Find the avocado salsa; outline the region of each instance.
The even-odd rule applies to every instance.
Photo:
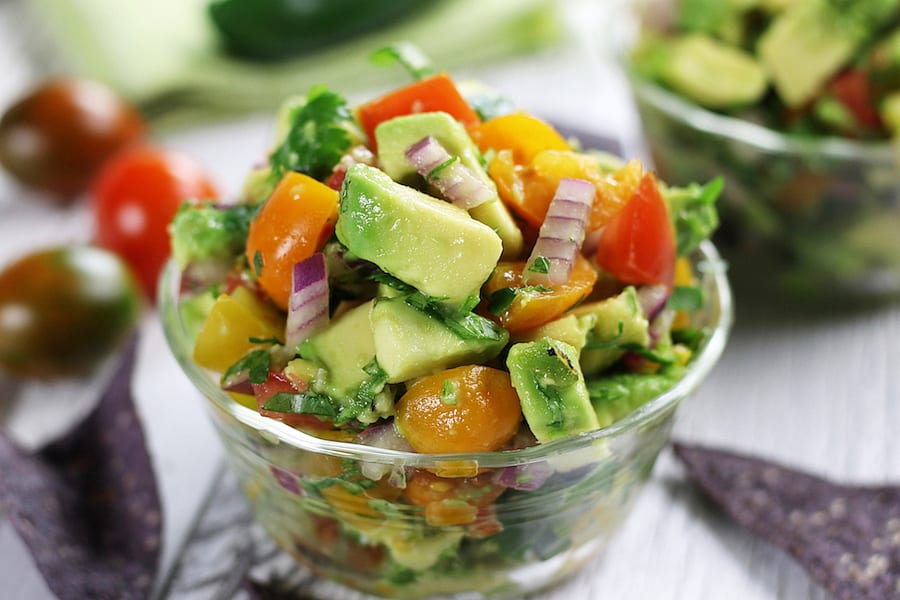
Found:
[[[690,257],[717,226],[715,203],[722,181],[675,188],[665,185],[641,164],[588,149],[483,87],[468,88],[418,62],[411,83],[351,109],[341,95],[320,86],[286,102],[279,118],[279,135],[265,164],[250,173],[237,204],[185,204],[171,225],[173,256],[182,274],[181,316],[194,340],[192,361],[219,376],[234,402],[317,437],[420,454],[495,453],[547,443],[608,427],[679,381],[707,333],[692,316],[706,308],[706,296]],[[496,472],[477,469],[388,469],[333,457],[287,458],[288,449],[278,445],[266,450],[272,463],[261,483],[246,462],[246,484],[258,496],[274,498],[257,514],[275,537],[323,572],[332,572],[335,561],[366,562],[367,577],[341,576],[346,584],[395,597],[464,589],[500,590],[512,585],[498,567],[552,558],[581,545],[596,546],[596,528],[629,501],[631,486],[646,477],[644,468],[610,482],[609,466],[529,464]],[[507,516],[503,508],[546,493],[547,505],[528,501],[529,513],[544,515],[529,523],[518,508]],[[664,443],[663,427],[655,425],[641,433],[649,451]],[[588,500],[599,483],[616,506]],[[470,580],[477,564],[481,583],[454,581],[461,572]]]

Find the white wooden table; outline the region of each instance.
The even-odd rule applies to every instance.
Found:
[[[738,298],[736,325],[724,357],[698,394],[682,405],[673,435],[686,442],[706,443],[771,458],[836,480],[876,484],[900,481],[900,304],[824,318],[790,313],[773,306],[752,306]],[[750,600],[829,599],[790,558],[733,525],[699,499],[669,451],[664,452],[642,497],[606,554],[560,587],[536,598],[569,599],[667,600],[736,598]],[[158,473],[166,518],[160,597],[196,600],[235,595],[226,576],[206,585],[198,585],[212,556],[236,569],[269,550],[246,519],[246,507],[238,497],[226,492],[223,501],[205,504],[212,485],[228,492],[233,482],[222,471],[221,450],[201,408],[200,400],[167,352],[155,314],[149,314],[144,323],[135,381],[137,398]],[[540,56],[463,72],[489,82],[527,108],[552,120],[623,140],[628,154],[642,156],[635,113],[615,68],[580,50],[577,35],[572,45]],[[90,234],[83,203],[66,210],[40,203],[0,174],[0,266],[28,251],[64,240],[87,240]],[[271,138],[271,117],[260,115],[166,135],[159,142],[193,155],[213,172],[224,190],[237,191],[244,173],[264,153]],[[0,395],[11,395],[15,403],[0,418],[24,443],[35,443],[65,426],[53,417],[64,404],[72,414],[85,410],[97,390],[98,380],[54,384],[0,385]],[[0,522],[0,587],[3,597],[41,600],[50,596],[25,550],[9,527]],[[0,109],[40,77],[14,40],[13,3],[0,0]],[[186,545],[197,525],[208,534],[222,531],[226,522],[237,532],[198,552],[199,542]],[[316,585],[326,598],[360,598],[354,593],[339,595],[323,584]]]

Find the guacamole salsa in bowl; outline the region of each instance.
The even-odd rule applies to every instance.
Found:
[[[893,2],[842,3],[836,0],[802,0],[795,2],[708,3],[689,0],[650,0],[638,3],[627,39],[619,42],[646,141],[658,173],[672,185],[722,175],[726,181],[719,208],[723,224],[715,239],[731,266],[732,281],[742,294],[763,296],[775,292],[776,299],[844,303],[900,297],[900,151],[900,4]]]
[[[707,238],[717,222],[714,204],[721,183],[668,187],[640,164],[583,148],[531,114],[514,109],[482,87],[466,89],[446,74],[413,69],[414,82],[351,109],[338,93],[319,87],[286,103],[268,163],[251,172],[236,204],[186,204],[172,223],[173,258],[163,275],[159,298],[165,336],[182,369],[209,401],[210,412],[257,519],[282,548],[321,575],[354,588],[385,597],[513,597],[552,584],[598,554],[626,515],[668,437],[677,405],[700,385],[722,353],[733,315],[723,263]]]

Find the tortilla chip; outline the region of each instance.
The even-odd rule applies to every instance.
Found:
[[[48,586],[61,600],[95,598],[146,599],[151,593],[160,557],[162,516],[156,481],[141,425],[129,390],[135,355],[136,340],[132,339],[125,349],[121,363],[95,409],[63,438],[33,454],[24,451],[4,435],[0,433],[0,507],[30,551]]]
[[[719,450],[675,443],[675,451],[687,467],[688,473],[702,491],[739,524],[793,556],[818,583],[842,600],[884,600],[900,596],[900,486],[846,486],[765,461]]]

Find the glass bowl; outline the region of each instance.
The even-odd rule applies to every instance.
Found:
[[[215,375],[200,368],[191,360],[192,344],[179,311],[180,274],[172,262],[163,273],[159,295],[160,312],[167,341],[182,369],[208,401],[211,417],[257,520],[282,549],[321,576],[371,594],[394,598],[511,598],[555,583],[596,555],[604,548],[630,509],[669,436],[676,407],[701,384],[722,354],[732,321],[731,295],[722,262],[712,244],[706,241],[693,257],[708,302],[693,324],[708,334],[683,378],[674,387],[643,405],[624,419],[598,431],[519,450],[490,453],[428,455],[392,450],[317,437],[258,414],[220,389]],[[424,508],[404,500],[413,489],[431,499]]]
[[[805,137],[786,134],[749,121],[707,110],[655,83],[643,79],[628,68],[627,50],[636,37],[641,23],[639,13],[658,20],[672,0],[653,0],[631,15],[633,23],[616,31],[615,53],[624,68],[640,119],[645,145],[662,180],[678,186],[723,175],[726,185],[718,205],[723,224],[713,240],[731,265],[728,272],[736,294],[821,304],[840,304],[900,298],[900,143],[859,141],[836,137]]]

